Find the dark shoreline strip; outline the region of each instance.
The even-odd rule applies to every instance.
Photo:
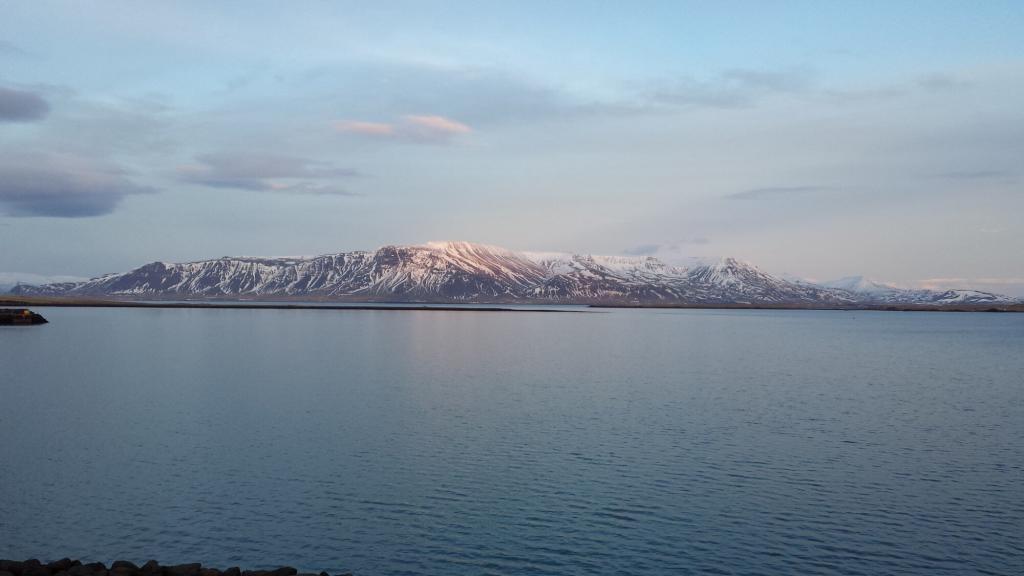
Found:
[[[592,311],[578,310],[531,308],[512,308],[496,306],[412,304],[408,305],[396,304],[309,304],[225,302],[146,302],[91,300],[28,299],[10,299],[0,298],[0,306],[66,307],[121,308],[199,309],[230,309],[321,310],[401,311],[447,311],[470,312],[532,312],[555,313],[586,313]]]
[[[271,309],[294,310],[421,311],[581,313],[594,313],[609,309],[639,309],[756,310],[878,311],[883,312],[996,312],[1019,313],[1024,312],[1024,304],[930,305],[895,304],[850,306],[834,305],[772,304],[674,304],[586,303],[515,304],[521,306],[536,306],[529,308],[517,308],[505,307],[500,304],[486,305],[439,303],[412,303],[408,304],[389,302],[320,304],[277,302],[253,303],[242,301],[169,302],[150,301],[71,299],[48,297],[18,297],[0,296],[0,306],[130,308],[201,309]],[[578,306],[582,309],[548,308],[544,306]]]
[[[835,311],[924,312],[956,312],[1017,313],[1024,312],[1024,304],[994,305],[986,305],[982,304],[974,305],[929,305],[925,304],[840,306],[787,304],[769,305],[746,304],[592,304],[588,306],[597,309],[607,308],[664,310],[679,309],[740,310],[780,310]]]
[[[205,567],[198,563],[193,563],[162,566],[153,559],[140,566],[125,560],[114,561],[109,568],[101,562],[83,563],[82,561],[65,558],[44,564],[37,559],[18,561],[0,559],[0,576],[13,576],[331,576],[326,572],[300,574],[297,569],[287,566],[269,570],[242,570],[236,566],[223,570]],[[352,576],[348,573],[338,576]]]

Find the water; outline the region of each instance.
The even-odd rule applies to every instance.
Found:
[[[1024,557],[1024,315],[791,311],[621,310],[598,313],[258,310],[41,309],[51,325],[0,329],[0,557],[158,560],[255,567],[286,564],[366,575],[429,574],[1023,574]]]

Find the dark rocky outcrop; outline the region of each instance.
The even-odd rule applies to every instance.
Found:
[[[238,567],[232,567],[222,570],[214,568],[204,567],[199,563],[192,563],[162,566],[156,560],[150,560],[139,566],[132,562],[123,560],[114,561],[109,568],[101,562],[86,563],[68,558],[63,558],[45,564],[36,558],[20,561],[0,559],[0,576],[331,576],[328,572],[312,573],[299,573],[296,568],[286,566],[273,569],[253,570],[243,570]],[[352,576],[346,573],[335,576]]]
[[[40,315],[27,309],[18,309],[0,308],[0,325],[27,325],[44,324],[49,322]]]

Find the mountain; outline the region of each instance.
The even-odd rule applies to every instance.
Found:
[[[1017,302],[1014,298],[980,291],[959,289],[938,291],[919,289],[906,289],[864,278],[863,276],[852,276],[824,283],[823,286],[842,290],[852,294],[854,298],[861,302],[877,304],[911,304],[934,305],[961,304],[1008,304]]]
[[[1013,301],[1004,297],[976,291],[906,291],[879,284],[879,291],[860,281],[830,286],[787,280],[767,274],[748,263],[731,258],[685,266],[671,266],[653,257],[598,256],[560,253],[517,252],[498,247],[464,242],[447,242],[408,246],[386,246],[372,252],[354,251],[307,258],[274,258],[230,257],[187,263],[154,262],[122,274],[110,274],[86,281],[16,286],[12,292],[25,295],[97,296],[163,299],[212,298],[313,299],[351,301],[496,302],[831,305],[838,306],[866,303],[989,303]]]

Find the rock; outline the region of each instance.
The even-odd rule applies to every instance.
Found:
[[[47,564],[47,568],[53,573],[64,572],[76,565],[80,564],[80,562],[74,561],[66,557],[59,560],[54,561]]]
[[[16,576],[20,575],[23,568],[24,563],[19,561],[0,560],[0,571],[10,573]]]
[[[92,562],[94,563],[80,564],[72,567],[67,570],[69,576],[107,576],[107,568],[103,563],[99,562]]]
[[[201,564],[199,563],[190,563],[184,564],[163,567],[163,576],[200,576]]]
[[[222,571],[214,568],[203,568],[200,562],[166,566],[162,566],[155,560],[149,560],[140,567],[130,561],[120,560],[114,561],[109,569],[101,562],[84,563],[80,561],[63,558],[44,564],[36,559],[17,561],[0,559],[0,576],[330,576],[327,572],[299,574],[297,568],[284,566],[271,570],[250,570],[242,571],[239,567],[235,566]],[[351,576],[350,573],[338,576]]]
[[[22,567],[21,576],[51,576],[51,572],[48,567],[44,565],[36,559],[25,560]]]

